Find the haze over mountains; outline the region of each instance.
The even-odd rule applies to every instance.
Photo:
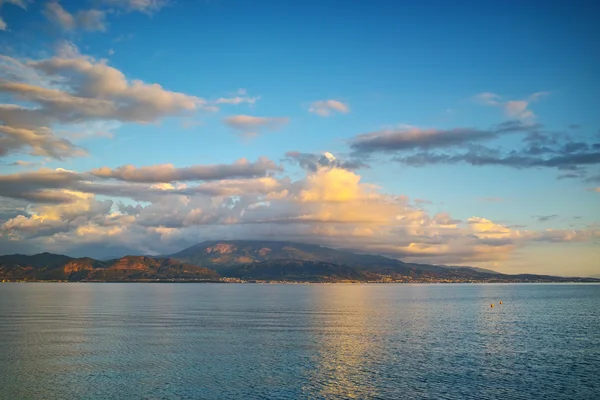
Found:
[[[561,282],[570,281],[591,282],[600,280],[589,278],[570,278],[523,274],[519,275],[507,275],[484,269],[460,266],[442,266],[408,263],[378,255],[361,254],[309,244],[278,241],[235,240],[231,241],[206,241],[165,257],[128,256],[110,260],[98,260],[87,257],[77,258],[48,253],[33,255],[10,255],[0,256],[0,279],[11,281],[126,281],[190,281],[194,282],[251,281],[323,282]]]

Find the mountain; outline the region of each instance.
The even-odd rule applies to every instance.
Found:
[[[316,282],[368,281],[370,277],[376,279],[376,276],[347,266],[318,261],[308,261],[288,259],[282,259],[280,260],[274,260],[255,262],[231,268],[223,272],[227,277],[231,277],[243,279]]]
[[[516,275],[507,275],[480,268],[461,266],[443,266],[413,263],[408,263],[378,255],[359,254],[346,250],[337,250],[317,245],[279,241],[236,240],[232,241],[209,241],[198,244],[171,255],[163,257],[141,256],[127,256],[109,260],[100,260],[88,257],[74,258],[68,256],[46,253],[29,256],[23,255],[12,255],[0,256],[0,280],[19,281],[107,281],[111,282],[156,281],[289,281],[306,282],[551,282],[600,282],[600,279],[586,278],[569,278],[526,274]]]
[[[107,261],[102,261],[86,257],[82,258],[74,258],[46,253],[31,256],[19,255],[0,256],[0,280],[15,280],[38,281],[50,280],[73,281],[146,281],[169,280],[219,280],[219,274],[212,270],[169,258],[155,258],[143,256],[129,256]]]
[[[413,263],[408,263],[378,255],[360,254],[347,250],[336,250],[318,245],[283,241],[230,240],[205,241],[168,256],[172,258],[213,269],[223,276],[254,280],[332,281],[336,280],[414,282],[465,282],[476,281],[499,282],[538,282],[595,281],[587,278],[568,278],[531,275],[505,275],[491,270],[465,266],[441,266]]]
[[[281,241],[229,240],[231,241],[209,241],[203,242],[171,255],[169,257],[200,265],[220,271],[227,271],[233,266],[238,266],[266,261],[283,260],[296,260],[322,262],[358,268],[373,272],[382,273],[386,272],[407,275],[418,275],[425,272],[443,272],[445,268],[428,265],[410,264],[378,255],[358,254],[343,250],[336,250],[318,245]]]

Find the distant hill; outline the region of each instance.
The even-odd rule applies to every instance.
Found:
[[[15,280],[38,281],[50,280],[73,281],[134,281],[179,280],[218,280],[220,276],[217,272],[212,270],[176,260],[165,258],[155,258],[143,256],[128,256],[113,260],[105,261],[96,260],[91,258],[74,258],[46,253],[31,256],[17,255],[0,256],[0,280]]]
[[[318,261],[308,261],[287,259],[256,262],[231,268],[222,273],[227,276],[245,279],[262,280],[296,281],[311,282],[329,282],[352,281],[366,281],[370,278],[376,279],[376,276],[347,266]]]
[[[282,241],[267,241],[233,240],[231,241],[208,241],[195,245],[169,256],[170,257],[214,269],[218,271],[227,270],[232,266],[237,266],[266,261],[283,260],[296,260],[322,262],[358,268],[374,272],[387,272],[405,275],[416,275],[426,272],[444,272],[445,268],[428,265],[410,264],[378,255],[360,254],[342,250],[337,250],[317,245]]]
[[[220,241],[205,241],[168,256],[169,257],[216,270],[223,276],[227,276],[259,280],[320,280],[329,281],[334,280],[428,282],[509,281],[538,282],[589,281],[584,278],[568,278],[531,275],[505,275],[491,270],[465,266],[439,266],[404,262],[379,255],[361,254],[347,250],[336,250],[318,245],[285,241],[239,240],[224,240]]]
[[[12,255],[0,256],[0,280],[19,281],[99,281],[122,282],[145,281],[286,281],[311,282],[530,282],[600,282],[597,278],[567,278],[526,274],[516,275],[507,275],[484,269],[464,266],[443,266],[413,263],[408,263],[378,255],[359,254],[346,250],[337,250],[317,245],[279,241],[236,240],[232,241],[209,241],[197,244],[172,255],[163,257],[139,256],[127,256],[109,260],[99,260],[87,257],[77,258],[48,253],[33,255]]]

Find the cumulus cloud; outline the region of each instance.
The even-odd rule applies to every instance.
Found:
[[[285,117],[257,117],[245,115],[237,115],[233,116],[227,117],[222,121],[229,127],[247,136],[254,136],[265,131],[276,130],[280,129],[289,122],[289,118]]]
[[[0,61],[4,68],[0,68],[0,93],[14,100],[14,104],[0,104],[0,156],[28,150],[30,154],[60,159],[84,155],[85,151],[64,138],[57,135],[53,127],[60,125],[64,132],[80,128],[84,124],[89,127],[97,123],[132,122],[144,124],[155,122],[163,118],[182,115],[200,110],[211,111],[215,108],[204,99],[183,93],[170,91],[157,84],[150,84],[137,80],[130,80],[119,70],[108,65],[107,61],[81,55],[74,45],[66,43],[58,48],[58,55],[52,58],[24,62],[3,55]]]
[[[600,235],[596,229],[528,231],[502,225],[482,217],[473,217],[464,222],[447,213],[430,214],[423,210],[412,206],[406,196],[383,193],[380,188],[365,182],[355,172],[332,165],[306,169],[306,176],[294,182],[286,177],[248,175],[244,178],[232,178],[232,174],[222,179],[202,181],[195,186],[170,180],[219,176],[221,168],[198,169],[193,167],[160,171],[142,167],[128,172],[116,169],[107,174],[80,173],[63,170],[47,170],[0,176],[0,192],[20,202],[27,202],[31,206],[12,209],[2,214],[0,248],[6,248],[6,240],[17,242],[26,238],[30,246],[51,251],[67,252],[71,249],[114,248],[121,246],[144,253],[150,250],[160,253],[174,252],[201,239],[238,239],[251,237],[261,239],[297,240],[401,257],[409,261],[436,262],[481,262],[501,259],[514,250],[534,241],[571,242],[595,240]],[[100,200],[97,195],[107,196],[112,200]],[[43,201],[37,197],[55,195]],[[337,160],[331,153],[325,158]]]
[[[341,101],[335,100],[319,100],[311,103],[309,108],[309,112],[316,114],[320,116],[325,117],[332,115],[334,113],[349,113],[350,111],[349,106]]]
[[[532,103],[550,94],[547,92],[538,92],[531,95],[527,98],[523,100],[503,100],[502,96],[489,92],[483,92],[475,96],[475,100],[481,104],[503,108],[506,116],[511,119],[516,119],[525,122],[532,122],[537,116],[528,108]]]

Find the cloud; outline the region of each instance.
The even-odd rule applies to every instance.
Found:
[[[89,10],[81,11],[77,13],[76,18],[79,27],[87,31],[97,31],[106,32],[106,24],[105,19],[106,15],[104,11],[91,9]]]
[[[182,168],[177,168],[170,164],[137,168],[131,165],[124,166],[113,169],[106,167],[93,170],[90,173],[101,178],[110,178],[128,182],[141,182],[145,183],[182,181],[199,180],[217,180],[237,178],[248,178],[262,176],[279,169],[274,162],[264,157],[253,163],[244,158],[239,160],[232,164],[204,165],[199,165]]]
[[[452,153],[442,153],[422,152],[409,155],[395,157],[394,160],[406,165],[415,166],[420,166],[436,164],[451,164],[464,163],[476,166],[483,166],[490,165],[511,167],[519,169],[528,168],[554,168],[564,170],[576,169],[582,166],[595,165],[600,163],[600,151],[589,150],[589,145],[579,151],[558,150],[549,155],[531,155],[527,149],[515,150],[508,152],[502,152],[498,150],[484,147],[470,146],[466,152]]]
[[[373,153],[389,153],[394,155],[393,160],[405,165],[418,167],[427,165],[464,163],[476,166],[496,165],[521,169],[526,168],[552,168],[565,171],[559,178],[583,178],[588,171],[584,168],[600,164],[600,144],[589,139],[576,141],[564,133],[547,132],[541,124],[525,124],[519,121],[509,121],[486,129],[461,128],[449,129],[425,129],[414,127],[403,127],[357,135],[349,142],[355,156],[363,157]],[[509,134],[521,138],[522,147],[511,146],[510,150],[504,150],[499,143],[495,146],[479,144],[479,142],[493,142]]]
[[[17,160],[17,161],[7,164],[8,166],[25,167],[25,168],[35,166],[42,164],[41,162],[25,161],[21,160]]]
[[[75,145],[67,139],[56,137],[50,129],[45,127],[38,127],[29,129],[0,125],[0,157],[13,153],[18,152],[25,148],[29,148],[29,154],[35,156],[40,156],[49,157],[60,160],[70,157],[87,155],[87,151]],[[3,112],[10,112],[12,109],[0,106],[0,119],[1,121]]]
[[[219,98],[213,102],[218,105],[224,104],[231,105],[237,105],[241,104],[246,103],[250,105],[254,105],[260,98],[260,96],[251,97],[247,96],[236,96],[232,97],[225,97]]]
[[[538,222],[547,222],[555,219],[558,218],[558,215],[554,214],[550,215],[535,215],[531,217],[537,219]]]
[[[36,202],[63,203],[71,201],[71,196],[61,191],[72,186],[76,182],[81,181],[85,178],[77,173],[61,169],[56,170],[46,169],[41,169],[34,172],[24,172],[8,175],[0,175],[0,196],[7,198],[21,199]]]
[[[334,113],[349,113],[350,111],[349,106],[346,104],[337,100],[320,100],[312,102],[309,108],[309,112],[316,114],[320,116],[325,117],[332,115]]]
[[[26,200],[36,203],[69,203],[72,199],[63,190],[74,191],[107,196],[129,198],[139,201],[148,201],[170,195],[178,195],[229,196],[247,193],[266,194],[275,189],[280,190],[286,186],[286,180],[280,181],[268,176],[282,169],[266,157],[261,157],[254,163],[243,158],[231,164],[199,165],[182,168],[176,168],[171,165],[158,165],[142,167],[125,166],[112,169],[106,167],[95,169],[85,173],[79,173],[62,169],[55,170],[43,168],[36,171],[24,172],[8,175],[0,175],[0,197]],[[194,186],[178,183],[182,181],[203,181],[204,183]]]
[[[506,116],[511,119],[516,119],[525,122],[532,122],[537,117],[529,108],[530,104],[550,94],[547,92],[538,92],[531,95],[526,99],[522,100],[511,100],[503,101],[501,96],[497,94],[489,92],[484,92],[474,96],[474,99],[481,104],[492,106],[501,107],[504,111]]]
[[[455,147],[476,141],[488,141],[497,138],[501,135],[526,132],[534,130],[538,126],[527,126],[517,121],[503,123],[486,130],[471,128],[439,129],[426,129],[410,126],[402,126],[398,128],[382,130],[358,135],[351,139],[350,145],[353,150],[358,153],[383,152],[392,152],[419,149],[429,149]]]
[[[170,4],[170,0],[103,0],[103,3],[108,6],[113,6],[127,12],[138,12],[147,14],[151,14],[158,11],[162,8]]]
[[[342,160],[338,159],[329,152],[321,154],[307,153],[303,153],[295,151],[290,151],[285,154],[285,161],[291,162],[297,164],[302,168],[311,171],[316,171],[320,168],[325,167],[332,167],[350,170],[356,170],[362,168],[370,168],[370,166],[362,161],[354,159],[346,160]]]
[[[268,130],[276,130],[280,129],[289,122],[289,118],[285,117],[257,117],[245,115],[236,115],[234,116],[226,117],[223,121],[227,126],[248,136],[253,136]]]
[[[64,30],[74,30],[76,26],[76,21],[74,17],[67,11],[56,1],[53,1],[46,3],[43,12],[47,19],[60,27]]]
[[[27,0],[0,0],[0,9],[2,8],[3,4],[10,4],[21,7],[22,9],[26,10],[27,8]],[[6,23],[2,18],[0,15],[0,31],[6,31],[8,27]]]
[[[57,159],[85,155],[85,151],[64,138],[59,137],[53,127],[60,126],[63,132],[72,133],[73,129],[82,130],[84,126],[93,126],[98,123],[132,122],[144,124],[155,122],[164,118],[184,115],[201,110],[211,111],[215,108],[202,98],[168,90],[157,84],[150,84],[137,80],[130,80],[119,70],[108,65],[107,61],[81,55],[75,46],[67,42],[58,48],[58,55],[52,58],[23,62],[3,55],[0,60],[6,67],[0,70],[0,94],[14,100],[14,104],[0,104],[0,156],[28,150],[31,155],[51,157]]]
[[[106,13],[103,11],[95,9],[81,10],[74,15],[70,13],[62,7],[58,1],[46,2],[43,12],[47,19],[65,31],[73,31],[79,29],[92,32],[93,31],[106,31]]]
[[[538,231],[518,230],[481,217],[473,217],[464,222],[446,213],[429,214],[423,210],[412,206],[406,196],[383,193],[380,188],[365,182],[354,172],[331,165],[306,168],[306,176],[294,182],[286,177],[245,175],[240,179],[221,174],[222,167],[208,166],[204,169],[195,167],[158,169],[154,166],[135,168],[129,171],[118,168],[107,174],[80,173],[72,171],[43,169],[39,171],[0,176],[0,192],[4,196],[2,204],[14,204],[10,209],[0,209],[0,248],[26,243],[31,248],[64,252],[125,247],[143,253],[150,251],[164,254],[197,242],[199,237],[206,239],[243,238],[296,240],[400,257],[408,261],[462,263],[493,261],[507,258],[512,251],[533,242],[575,242],[595,240],[599,235],[598,230],[550,230]],[[179,183],[174,180],[216,178],[220,176],[224,179],[206,180],[196,186]],[[98,195],[107,196],[110,200],[99,200]],[[236,177],[239,171],[228,171]]]

